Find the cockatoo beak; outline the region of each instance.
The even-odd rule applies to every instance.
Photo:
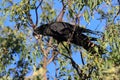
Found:
[[[34,37],[37,39],[39,39],[43,36],[41,35],[36,35]]]

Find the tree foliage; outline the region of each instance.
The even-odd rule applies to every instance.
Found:
[[[115,0],[48,0],[14,0],[16,1],[10,0],[2,0],[0,7],[0,64],[0,78],[4,80],[5,79],[11,80],[14,79],[26,79],[42,80],[40,79],[47,80],[47,79],[54,80],[60,80],[64,79],[69,80],[84,80],[86,79],[91,80],[89,79],[96,80],[100,79],[103,80],[119,80],[120,78],[120,37],[120,2],[119,0],[113,1]],[[103,46],[105,50],[105,54],[102,55],[98,54],[99,52],[95,54],[94,55],[84,50],[82,47],[71,44],[67,42],[60,43],[58,46],[57,41],[50,37],[46,36],[39,37],[41,38],[37,40],[32,35],[34,28],[41,25],[46,23],[55,22],[55,21],[59,21],[68,22],[72,24],[79,25],[82,27],[86,27],[87,28],[101,30],[102,27],[104,35],[100,38],[98,40],[96,43]],[[75,60],[76,57],[80,59]],[[59,19],[60,15],[63,15]],[[87,34],[87,35],[92,36],[92,35]],[[95,20],[96,22],[93,21]]]

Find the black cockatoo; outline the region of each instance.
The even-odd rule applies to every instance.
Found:
[[[88,51],[90,51],[92,53],[96,53],[95,49],[93,48],[96,47],[97,47],[99,51],[101,51],[101,47],[99,45],[95,44],[92,42],[90,41],[96,41],[97,39],[98,38],[90,37],[89,37],[83,33],[90,33],[95,34],[99,33],[88,29],[87,29],[74,25],[64,22],[53,22],[49,24],[44,24],[40,26],[35,29],[34,28],[33,36],[37,37],[36,38],[40,35],[46,36],[50,36],[57,40],[59,42],[68,41],[69,38],[70,40],[70,42],[77,45],[82,47]]]

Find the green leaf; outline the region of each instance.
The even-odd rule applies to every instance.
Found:
[[[88,22],[90,22],[90,19],[89,21],[90,17],[88,10],[85,10],[84,13],[84,19]]]

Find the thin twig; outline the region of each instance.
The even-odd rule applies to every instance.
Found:
[[[64,42],[61,42],[64,47],[68,52],[69,54],[70,52],[70,50],[62,43]]]
[[[62,1],[62,3],[63,7],[58,16],[56,19],[57,22],[61,22],[63,18],[66,8],[66,6],[63,0]]]
[[[88,77],[89,79],[94,69],[94,67],[92,67],[89,71]]]
[[[45,51],[41,46],[42,46],[42,36],[39,36],[38,43],[39,43],[41,48],[40,48],[42,53],[46,52]]]
[[[55,76],[54,80],[57,80],[57,75],[59,68],[56,67],[56,62],[53,61],[53,62],[55,66]]]
[[[54,58],[58,55],[56,51],[55,50],[52,54],[52,57],[48,60],[47,65],[54,60]]]
[[[72,58],[70,54],[71,54],[70,48],[69,50],[67,47],[65,47],[64,43],[63,45],[66,49],[68,52],[69,56],[65,55],[66,54],[61,54],[63,55],[67,58],[70,59],[71,63],[73,67],[77,72],[79,76],[79,78],[81,78],[83,80],[86,78],[84,76],[86,75],[82,73],[82,69],[81,71],[78,64],[76,64],[76,63]]]
[[[38,23],[38,15],[37,8],[35,8],[36,18],[36,26]]]
[[[67,42],[69,45],[72,39],[74,34],[74,33],[76,29],[76,23],[75,23],[72,33],[70,37],[67,41]]]
[[[80,52],[82,64],[85,65],[82,53],[83,52],[79,50]]]
[[[44,1],[42,0],[41,0],[39,4],[35,9],[36,17],[36,26],[38,23],[38,9],[42,3]]]
[[[116,17],[120,14],[120,0],[118,0],[119,10],[113,20],[114,21]]]
[[[51,47],[46,48],[48,49],[41,48],[42,51],[44,55],[43,60],[43,69],[46,71],[47,71],[48,59],[47,61],[48,54],[51,48]],[[49,47],[52,43],[52,38],[50,38],[50,40],[48,41],[48,45]],[[47,76],[45,71],[45,74],[43,75],[44,79],[45,80],[47,80]],[[42,46],[41,41],[42,43],[41,38],[39,41],[41,42],[39,42],[40,46]]]
[[[44,0],[41,0],[38,6],[37,5],[37,10],[39,8],[43,1]]]
[[[27,16],[31,26],[32,26],[33,30],[36,26],[34,24],[32,18],[31,19],[31,15],[29,11]]]
[[[80,79],[84,78],[83,77],[82,69],[81,71],[78,64],[76,64],[76,63],[71,57],[64,54],[61,55],[63,55],[67,58],[70,59],[72,66],[77,72],[78,74]]]
[[[28,25],[32,26],[33,30],[36,26],[35,27],[34,23],[31,17],[30,11],[29,10],[26,14],[26,15],[28,19],[30,24]],[[28,4],[30,4],[30,1],[28,1]]]

